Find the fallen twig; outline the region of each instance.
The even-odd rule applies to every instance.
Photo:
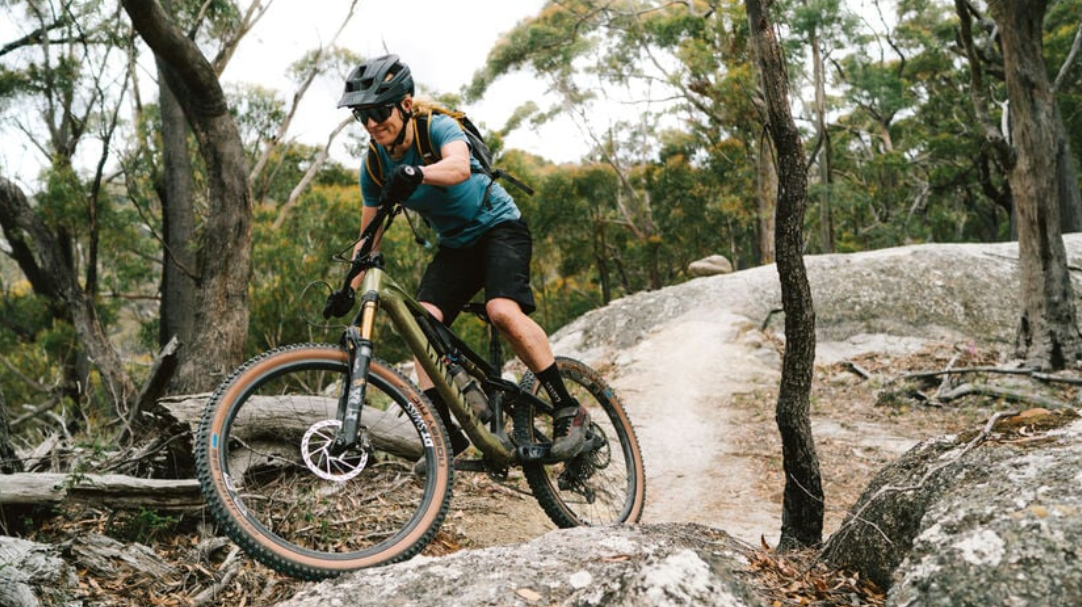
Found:
[[[1016,391],[989,385],[965,383],[949,391],[937,395],[938,400],[950,402],[949,401],[969,395],[979,395],[1003,398],[1013,402],[1024,403],[1031,403],[1050,410],[1060,410],[1069,408],[1069,405],[1060,401],[1035,394]]]
[[[870,379],[873,375],[871,372],[852,361],[848,360],[845,360],[841,362],[851,371],[864,379]]]
[[[942,376],[940,384],[931,399],[932,401],[936,401],[940,400],[942,394],[946,392],[951,385],[951,373],[947,373]],[[949,362],[947,366],[948,371],[952,368],[957,360],[959,355],[956,353]]]
[[[1066,377],[1043,373],[1035,372],[1030,376],[1037,380],[1053,383],[1063,383],[1071,385],[1082,385],[1082,378],[1074,377]]]
[[[902,379],[920,379],[934,377],[942,375],[952,375],[972,373],[985,373],[1033,375],[1039,371],[1033,368],[983,367],[960,367],[955,369],[949,368],[939,370],[908,373],[901,376]]]

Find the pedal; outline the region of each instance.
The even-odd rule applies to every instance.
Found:
[[[525,462],[534,462],[544,460],[550,456],[551,446],[547,444],[533,444],[529,445],[520,445],[517,450],[520,459]]]

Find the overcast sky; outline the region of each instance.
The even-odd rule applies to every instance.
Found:
[[[457,93],[484,64],[487,54],[499,38],[522,20],[537,14],[546,0],[359,0],[355,14],[336,44],[367,58],[390,52],[397,54],[412,68],[416,80],[437,93]],[[225,83],[243,81],[278,90],[288,104],[296,86],[285,76],[290,65],[309,51],[329,43],[347,15],[350,0],[274,0],[266,14],[245,37],[222,77]],[[288,136],[313,145],[322,145],[348,111],[335,107],[344,83],[334,77],[314,84],[303,100]],[[489,129],[501,129],[515,108],[528,99],[540,99],[545,93],[544,83],[525,73],[502,78],[489,90],[484,101],[462,108]],[[547,125],[542,134],[522,128],[506,140],[507,146],[527,150],[557,162],[578,161],[587,150],[582,137],[571,123]],[[0,169],[7,177],[27,185],[35,179],[45,161],[38,150],[23,142],[0,142]],[[0,19],[0,44],[24,35],[19,24]],[[347,137],[340,135],[333,157],[349,166],[359,166],[360,160],[344,157],[341,144]],[[90,158],[95,161],[99,150],[85,146]],[[364,135],[360,125],[351,125],[352,133]],[[251,0],[240,0],[241,7],[247,7]],[[143,73],[153,76],[152,68]]]
[[[538,13],[545,0],[360,0],[351,22],[336,43],[368,58],[389,52],[397,54],[411,67],[416,80],[438,93],[456,93],[471,80],[498,39],[520,21]],[[292,85],[285,76],[288,66],[308,51],[330,42],[348,11],[350,0],[275,0],[268,12],[241,44],[222,79],[262,83],[290,94]],[[527,100],[543,96],[545,84],[528,75],[520,74],[502,78],[486,95],[486,100],[465,108],[475,120],[493,129],[502,127],[515,108]],[[335,108],[344,83],[326,81],[308,91],[291,134],[305,143],[322,144],[347,110]],[[546,127],[545,136],[524,130],[511,136],[506,144],[536,153],[555,161],[577,161],[587,149],[572,125],[568,124]]]

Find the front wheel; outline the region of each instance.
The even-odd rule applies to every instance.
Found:
[[[564,462],[549,463],[531,462],[523,465],[524,474],[533,494],[551,520],[561,528],[589,525],[593,526],[640,521],[645,501],[645,476],[642,455],[634,430],[626,412],[613,391],[594,369],[579,361],[564,357],[557,357],[556,361],[561,376],[569,392],[590,414],[591,422],[586,445],[582,453]],[[552,433],[551,408],[540,412],[531,402],[522,399],[515,403],[513,416],[516,440],[521,444],[544,444],[551,441]],[[527,373],[520,384],[523,389],[547,401],[547,396],[532,373]]]
[[[452,470],[446,431],[425,396],[403,375],[383,361],[372,359],[360,421],[363,433],[356,448],[343,451],[333,445],[340,422],[337,418],[339,397],[350,372],[347,352],[337,345],[301,344],[276,349],[245,362],[213,394],[201,420],[195,443],[197,475],[209,508],[226,533],[252,557],[281,573],[305,579],[321,579],[348,571],[407,559],[421,551],[436,533],[446,513],[451,496]],[[423,458],[427,463],[424,479],[412,474],[412,464]]]

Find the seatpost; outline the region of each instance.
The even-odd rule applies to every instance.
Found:
[[[489,334],[489,361],[493,368],[497,370],[498,372],[502,370],[503,363],[502,356],[502,349],[499,338],[500,336],[499,331],[493,323],[489,320],[488,324]]]

